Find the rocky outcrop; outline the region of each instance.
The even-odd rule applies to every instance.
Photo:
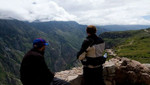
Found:
[[[75,79],[79,76],[82,75],[83,71],[82,73],[82,67],[78,67],[74,68],[71,68],[73,69],[59,72],[58,71],[55,75],[55,77],[57,77],[66,81],[71,81]]]
[[[127,58],[123,58],[117,57],[118,58],[113,58],[108,61],[105,62],[103,70],[104,80],[106,84],[107,85],[150,85],[150,68],[148,68],[150,65],[148,64],[142,64],[134,60],[131,60]],[[61,79],[65,80],[69,82],[73,85],[81,85],[81,82],[83,78],[82,75],[82,67],[78,67],[74,68],[70,70],[63,71],[56,73],[56,77],[57,77]]]
[[[104,65],[104,76],[106,84],[107,85],[136,85],[136,84],[140,85],[144,84],[145,85],[150,85],[150,69],[144,65],[134,60],[131,60],[127,58],[122,58],[116,57],[118,58],[112,58],[111,60],[107,61],[106,62]]]

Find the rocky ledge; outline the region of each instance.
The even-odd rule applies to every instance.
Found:
[[[106,63],[102,65],[104,66],[103,70],[104,80],[106,85],[150,85],[150,64],[142,64],[137,61],[128,59],[129,58],[125,58],[115,57],[117,58],[113,58],[108,61],[104,62]],[[58,72],[56,73],[56,77],[60,78],[61,79],[65,80],[69,82],[73,85],[81,85],[81,82],[83,78],[82,75],[83,71],[82,73],[82,67],[76,67],[69,70]]]

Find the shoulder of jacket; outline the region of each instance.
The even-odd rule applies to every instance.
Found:
[[[86,38],[85,41],[89,42],[93,42],[95,40],[91,38]]]
[[[41,57],[43,56],[39,53],[35,51],[30,51],[25,55],[28,56],[32,56]]]
[[[104,40],[100,37],[98,37],[98,41],[102,43],[104,43]]]

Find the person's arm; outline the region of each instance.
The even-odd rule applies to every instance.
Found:
[[[42,68],[38,70],[40,70],[40,73],[41,71],[43,75],[40,75],[44,77],[42,78],[46,79],[44,80],[50,83],[53,79],[54,78],[54,74],[49,70],[46,64],[43,56],[39,56],[39,67]]]
[[[77,60],[81,54],[86,51],[86,50],[93,42],[93,40],[91,39],[87,39],[83,41],[80,51],[77,53]]]

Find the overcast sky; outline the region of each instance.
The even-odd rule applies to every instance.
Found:
[[[3,19],[7,19],[12,18],[25,21],[29,21],[31,22],[36,20],[45,21],[55,21],[53,20],[60,21],[76,21],[81,24],[85,24],[90,25],[88,24],[101,25],[110,25],[115,24],[122,25],[126,25],[131,24],[129,25],[138,24],[145,24],[150,25],[150,0],[0,0],[0,18]]]

